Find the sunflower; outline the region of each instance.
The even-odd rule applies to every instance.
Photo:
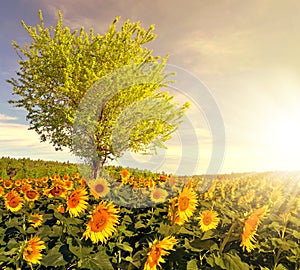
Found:
[[[217,227],[220,220],[219,216],[218,218],[218,213],[212,210],[205,210],[200,214],[199,219],[200,219],[199,224],[203,232],[207,231],[211,229],[215,229]]]
[[[282,193],[280,189],[278,188],[274,189],[273,189],[270,195],[270,200],[273,204],[274,203],[278,201],[281,200],[282,196]]]
[[[75,217],[79,216],[79,214],[83,212],[87,209],[88,205],[88,195],[87,191],[83,188],[80,188],[72,192],[68,198],[67,205],[68,205],[67,209],[69,212],[71,217]]]
[[[64,185],[55,185],[51,187],[49,188],[51,189],[46,190],[45,193],[49,198],[56,197],[65,197],[66,195],[66,189],[62,186]]]
[[[61,204],[59,204],[57,208],[58,212],[62,213],[63,215],[65,212],[65,207]]]
[[[3,183],[3,185],[5,189],[9,189],[13,186],[13,182],[10,180],[4,180]]]
[[[2,186],[0,186],[0,196],[1,198],[4,194],[4,190]]]
[[[29,263],[30,265],[33,264],[40,264],[40,261],[42,257],[41,251],[46,248],[44,241],[42,241],[39,237],[35,236],[36,237],[31,238],[26,245],[26,246],[23,251],[23,259]]]
[[[255,192],[254,190],[250,190],[244,197],[244,201],[248,203],[252,202],[254,200],[255,196]]]
[[[21,197],[14,191],[10,191],[10,192],[6,194],[5,199],[5,205],[7,209],[13,212],[17,212],[18,211],[22,208],[23,204]]]
[[[180,221],[176,222],[174,222],[178,224],[181,225],[185,222],[183,221],[188,221],[191,216],[192,216],[194,211],[195,211],[197,204],[197,195],[195,191],[191,188],[187,187],[185,187],[181,192],[179,195],[177,204],[178,208],[178,212],[179,218]]]
[[[255,245],[252,243],[256,240],[255,237],[258,226],[260,223],[262,218],[264,217],[268,210],[268,206],[265,206],[258,209],[257,209],[249,215],[247,219],[241,221],[244,222],[244,226],[242,236],[242,241],[240,245],[243,249],[244,252],[245,249],[249,252],[255,248]]]
[[[33,189],[28,189],[30,190],[26,190],[24,193],[24,196],[27,201],[34,201],[38,199],[39,198],[39,194],[38,191],[37,191]]]
[[[152,179],[150,179],[148,185],[149,188],[154,188],[156,186],[156,182]]]
[[[30,222],[31,226],[36,227],[34,228],[41,226],[43,221],[43,216],[36,213],[32,214],[31,213],[29,220],[29,224]]]
[[[19,194],[21,192],[21,188],[16,186],[12,189],[12,190]]]
[[[77,178],[77,181],[80,185],[82,187],[86,186],[86,182],[83,178],[79,178],[78,180]]]
[[[64,188],[67,190],[72,190],[74,186],[74,182],[70,180],[65,180],[64,183]]]
[[[28,178],[26,179],[25,179],[27,183],[31,184],[33,181],[33,179],[32,178]]]
[[[151,201],[153,201],[155,203],[162,203],[166,201],[168,194],[169,193],[165,190],[161,188],[156,188],[151,191],[150,196]]]
[[[42,177],[41,180],[42,183],[47,183],[48,181],[48,177]]]
[[[86,231],[83,233],[83,237],[86,239],[90,238],[93,243],[98,243],[100,240],[102,244],[107,242],[107,241],[112,235],[116,230],[115,226],[117,225],[119,221],[118,222],[119,216],[116,214],[120,211],[111,203],[102,201],[93,212],[89,221],[87,225]]]
[[[169,178],[165,175],[160,175],[159,178],[160,181],[165,181]]]
[[[21,188],[22,192],[26,192],[27,190],[31,189],[31,185],[26,183],[24,183]]]
[[[128,179],[130,177],[130,173],[127,169],[123,169],[120,173],[122,179]]]
[[[15,186],[19,187],[22,183],[22,181],[20,180],[16,180],[15,182]]]
[[[68,181],[70,178],[68,174],[65,174],[63,177],[64,182],[65,181]]]
[[[159,269],[156,267],[160,266],[160,263],[164,263],[166,261],[161,257],[168,255],[170,250],[174,250],[173,248],[177,241],[173,236],[169,236],[162,239],[164,240],[158,241],[160,240],[155,239],[153,243],[150,243],[150,248],[151,248],[148,254],[147,253],[148,256],[146,262],[144,266],[144,270],[154,270]]]
[[[175,222],[177,216],[178,216],[176,204],[177,198],[172,198],[170,199],[169,200],[169,204],[170,202],[168,209],[168,215],[167,215],[169,219],[171,224],[173,225]]]
[[[90,188],[91,192],[96,199],[97,199],[100,197],[105,197],[110,191],[109,183],[108,183],[106,179],[102,178],[98,178],[98,179],[92,181],[88,181],[88,185]]]
[[[75,173],[72,177],[73,179],[77,179],[80,178],[80,174],[79,173]]]

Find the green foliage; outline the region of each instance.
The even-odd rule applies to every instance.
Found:
[[[2,168],[0,173],[0,177],[4,180],[8,180],[10,178],[8,174],[7,173],[6,169],[4,168]]]
[[[33,178],[41,178],[47,176],[49,177],[55,174],[61,175],[68,174],[72,175],[78,172],[77,165],[72,163],[66,162],[50,161],[40,160],[32,160],[28,158],[23,158],[19,159],[6,157],[0,157],[0,165],[1,175],[2,179],[11,179],[9,178],[21,179],[30,177]],[[5,177],[4,172],[7,172],[6,176]]]
[[[14,106],[26,108],[30,127],[40,135],[41,141],[50,141],[57,150],[67,147],[85,159],[97,169],[99,163],[103,165],[108,159],[113,159],[121,155],[126,150],[143,151],[156,149],[156,147],[163,147],[165,142],[177,128],[188,105],[178,106],[167,92],[161,92],[160,89],[170,83],[166,78],[171,74],[165,74],[164,69],[167,59],[152,55],[152,51],[143,46],[154,39],[153,26],[145,29],[135,22],[125,21],[119,30],[117,30],[118,16],[104,35],[94,34],[93,28],[86,32],[83,27],[78,31],[72,31],[67,27],[63,27],[62,15],[58,11],[59,19],[55,26],[46,27],[40,10],[40,23],[35,26],[28,26],[22,20],[22,25],[32,39],[30,43],[22,46],[13,41],[13,46],[20,58],[19,63],[20,69],[17,73],[17,77],[7,81],[13,85],[14,94],[19,98],[10,101]],[[142,107],[141,113],[147,113],[135,126],[122,125],[118,120],[120,116],[126,109],[131,111],[131,106],[150,97],[154,102]],[[73,126],[81,103],[80,113],[83,120],[78,125],[85,125],[83,130],[75,131],[79,134],[84,133],[86,137],[80,137],[80,143],[74,142],[74,131]],[[118,139],[125,131],[126,142],[120,145],[113,141],[113,130],[116,125],[120,127]],[[88,107],[82,108],[82,99],[92,86],[99,91],[90,96]],[[99,90],[96,84],[105,78],[105,87]],[[96,149],[96,158],[86,149],[91,146]],[[124,68],[129,66],[130,73],[121,75]],[[140,80],[140,74],[146,75],[146,80]],[[149,112],[157,112],[156,118]],[[160,109],[150,108],[156,104]],[[95,126],[91,133],[87,130]],[[96,116],[96,124],[94,119],[89,119]],[[126,123],[128,118],[122,118]],[[139,118],[134,114],[135,120]],[[145,65],[149,68],[144,70]],[[95,165],[95,158],[98,159]],[[140,73],[136,73],[137,68]],[[129,117],[133,116],[132,112]]]

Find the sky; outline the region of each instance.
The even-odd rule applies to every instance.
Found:
[[[185,122],[168,143],[168,150],[160,150],[157,156],[146,157],[136,154],[128,153],[116,163],[123,166],[143,168],[177,174],[187,174],[246,172],[282,170],[299,170],[300,136],[300,33],[300,2],[295,0],[259,0],[247,1],[225,0],[196,1],[192,0],[139,1],[135,0],[118,1],[92,0],[11,0],[1,5],[0,13],[0,156],[27,157],[34,159],[55,160],[72,162],[77,160],[67,151],[57,152],[47,143],[40,143],[37,133],[28,130],[29,124],[26,118],[26,111],[8,104],[8,100],[12,98],[12,87],[5,81],[15,76],[18,67],[18,58],[11,45],[12,39],[22,44],[31,40],[21,25],[21,20],[30,25],[38,24],[38,10],[42,9],[46,25],[54,25],[57,20],[57,10],[62,11],[64,24],[75,30],[83,26],[87,29],[92,28],[103,35],[116,16],[121,16],[121,23],[127,19],[140,22],[145,29],[154,23],[156,39],[146,46],[153,50],[154,55],[169,55],[168,64],[170,69],[177,71],[176,84],[171,91],[177,102],[190,101],[191,107],[187,113]]]

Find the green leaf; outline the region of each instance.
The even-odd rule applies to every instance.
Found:
[[[294,229],[292,233],[295,238],[300,239],[300,231],[295,230]]]
[[[43,225],[39,230],[37,233],[37,235],[43,238],[43,237],[47,237],[52,234],[52,231],[50,226],[48,225]]]
[[[50,231],[47,233],[49,234],[44,236],[55,237],[60,237],[62,235],[63,231],[62,227],[57,225],[53,225],[51,231]]]
[[[136,230],[137,229],[144,228],[147,226],[141,221],[137,221],[139,222],[136,222],[134,226]]]
[[[186,270],[198,270],[199,269],[197,265],[197,261],[194,259],[192,260],[190,260],[187,264]]]
[[[129,262],[133,262],[133,258],[129,256],[128,256],[124,258],[124,260]]]
[[[289,217],[289,222],[293,223],[297,226],[300,226],[300,219],[296,217],[292,216]]]
[[[75,242],[72,238],[67,238],[67,243],[70,251],[81,260],[90,254],[93,250],[93,246],[82,246],[74,245],[74,241]]]
[[[20,222],[18,218],[16,217],[13,218],[9,220],[5,223],[7,228],[16,227],[21,224],[20,223]]]
[[[81,267],[84,268],[86,268],[92,270],[114,270],[114,269],[109,259],[109,256],[103,251],[101,251],[93,255],[83,259]]]
[[[213,258],[214,257],[215,266],[216,265],[222,268],[223,269],[229,269],[227,268],[226,267],[223,259],[224,258],[219,255],[221,254],[214,254]]]
[[[203,249],[199,248],[191,246],[191,245],[188,239],[185,238],[184,240],[185,242],[184,247],[189,250],[196,252],[201,252],[202,250]]]
[[[158,233],[164,236],[166,236],[170,235],[170,230],[171,226],[163,223],[160,223],[160,226],[158,230]]]
[[[260,270],[271,270],[267,267],[266,267],[260,266]]]
[[[205,241],[198,239],[193,240],[195,241],[189,242],[190,249],[194,251],[199,250],[197,251],[206,250],[213,250],[218,249],[218,246],[216,242],[212,240],[203,240]],[[186,238],[185,240],[187,240]]]
[[[55,218],[59,220],[61,222],[68,224],[68,218],[67,218],[56,210],[55,209],[54,214]]]
[[[133,249],[130,245],[129,243],[125,242],[123,243],[116,243],[116,246],[121,249],[125,251],[127,251],[131,253],[133,250]]]
[[[65,222],[66,222],[67,225],[80,225],[84,222],[80,219],[78,218],[66,218]]]
[[[214,238],[216,233],[212,230],[209,230],[205,232],[201,238],[201,240],[205,240],[209,239]]]
[[[11,238],[7,244],[8,249],[11,249],[18,248],[20,244],[14,239],[12,237],[12,240]]]
[[[215,267],[216,266],[214,256],[215,255],[211,254],[210,255],[206,257],[206,261],[211,267]]]
[[[249,265],[241,260],[241,258],[237,255],[239,254],[233,254],[225,253],[227,254],[223,254],[223,260],[225,267],[225,269],[240,270],[247,270],[249,269]]]
[[[0,264],[6,262],[7,262],[11,259],[9,257],[4,255],[0,255]]]
[[[48,253],[42,259],[41,264],[45,266],[55,266],[53,267],[63,266],[67,264],[67,262],[64,258],[63,255],[60,250],[61,246],[55,246],[54,248],[50,249]]]
[[[181,227],[179,231],[180,234],[185,234],[194,236],[196,234],[194,232],[187,229],[183,227]]]
[[[132,223],[132,220],[130,216],[129,215],[125,215],[122,220],[122,222],[127,223]]]
[[[141,257],[144,257],[145,256],[144,251],[140,251],[142,250],[138,251],[133,255],[131,263],[130,264],[132,268],[132,265],[137,268],[140,269],[141,267]]]
[[[276,266],[275,270],[287,270],[289,269],[284,266],[285,265],[280,264]]]
[[[26,233],[31,234],[36,233],[36,229],[33,227],[29,227],[28,229],[27,227]]]

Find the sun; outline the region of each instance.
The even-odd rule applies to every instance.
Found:
[[[300,168],[299,160],[300,146],[300,113],[298,114],[290,114],[283,116],[275,118],[268,126],[268,146],[269,150],[272,155],[272,159],[279,170],[299,170]]]

